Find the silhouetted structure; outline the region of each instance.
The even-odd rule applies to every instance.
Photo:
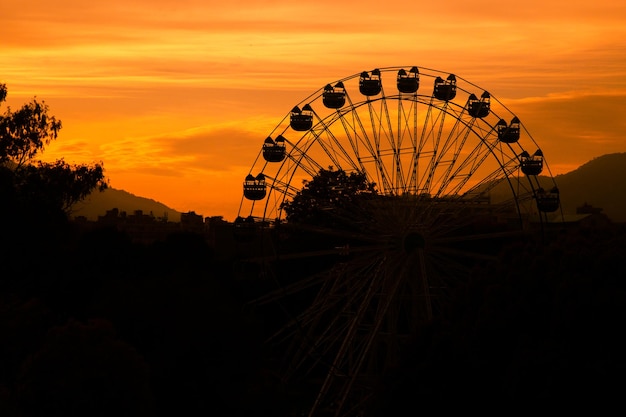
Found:
[[[257,301],[264,305],[283,297],[298,301],[280,300],[292,308],[291,315],[275,340],[289,341],[289,346],[274,346],[282,375],[293,388],[300,387],[310,395],[300,413],[363,411],[368,407],[361,402],[372,389],[371,382],[394,361],[416,327],[438,315],[452,287],[469,279],[472,268],[498,256],[497,251],[516,238],[543,233],[545,224],[562,215],[559,189],[550,174],[545,172],[545,157],[524,129],[521,121],[490,93],[453,74],[414,66],[377,68],[330,82],[291,108],[265,140],[244,181],[240,209],[233,226],[237,254],[260,266],[254,273],[280,283],[275,292]],[[318,392],[309,392],[311,380]]]

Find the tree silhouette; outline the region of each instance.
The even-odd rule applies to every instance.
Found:
[[[5,164],[9,161],[15,163],[15,170],[32,160],[51,140],[55,140],[62,126],[61,121],[48,114],[48,106],[43,102],[34,99],[14,113],[9,107],[0,119],[0,163]],[[7,98],[7,86],[3,83],[0,87],[0,104]]]
[[[626,368],[625,342],[619,331],[626,323],[625,309],[626,285],[622,278],[626,272],[625,251],[625,229],[621,227],[611,231],[574,229],[562,233],[545,244],[533,241],[515,243],[504,247],[497,260],[475,270],[470,281],[458,287],[441,315],[420,329],[398,365],[381,380],[380,404],[372,409],[372,415],[380,415],[380,411],[391,414],[409,409],[424,411],[453,411],[459,405],[501,412],[519,404],[556,407],[562,412],[573,411],[584,405],[599,409],[621,404],[624,383],[620,376]]]
[[[342,211],[347,211],[361,199],[376,194],[376,184],[368,181],[365,173],[359,172],[353,172],[349,174],[340,169],[336,170],[329,166],[329,169],[322,169],[309,181],[305,181],[303,188],[299,191],[293,199],[282,204],[281,208],[285,211],[287,220],[296,223],[310,223],[318,225],[335,226]]]
[[[71,165],[61,159],[51,163],[34,160],[50,141],[56,139],[62,126],[61,121],[50,115],[48,105],[34,99],[15,112],[8,108],[0,118],[0,191],[5,201],[9,198],[13,206],[3,208],[14,215],[24,211],[29,214],[51,214],[57,212],[68,214],[71,207],[75,202],[80,201],[96,189],[102,190],[108,188],[102,163]],[[0,84],[0,103],[5,101],[7,94],[6,84]]]
[[[51,163],[38,162],[27,166],[20,170],[16,175],[21,198],[23,203],[28,207],[38,207],[39,212],[59,210],[65,213],[70,213],[73,205],[88,196],[95,189],[102,191],[107,187],[104,177],[104,171],[102,165],[97,164],[93,166],[83,165],[71,165],[61,159]]]
[[[40,349],[25,362],[18,378],[18,408],[21,416],[77,416],[81,415],[100,416],[150,416],[154,414],[148,367],[143,358],[133,347],[118,339],[110,322],[103,320],[81,323],[73,320],[63,325],[52,328]]]

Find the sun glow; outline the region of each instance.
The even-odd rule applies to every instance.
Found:
[[[624,151],[623,139],[626,90],[626,4],[618,0],[572,1],[566,7],[532,1],[517,4],[514,13],[489,1],[448,3],[444,9],[438,4],[382,4],[367,0],[353,5],[322,0],[314,3],[232,1],[214,4],[198,1],[174,2],[170,0],[96,3],[25,1],[10,0],[3,3],[0,21],[0,82],[8,84],[8,104],[13,110],[34,97],[45,101],[64,126],[58,139],[43,153],[46,159],[64,158],[69,162],[102,161],[112,186],[161,201],[177,210],[235,218],[241,198],[243,178],[251,168],[265,138],[295,104],[327,83],[363,71],[400,65],[415,65],[452,72],[490,91],[517,115],[544,152],[553,175],[566,172],[599,155]]]

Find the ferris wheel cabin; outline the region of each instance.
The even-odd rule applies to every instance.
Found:
[[[496,126],[496,129],[499,141],[506,143],[514,143],[518,141],[520,137],[520,122],[517,117],[513,117],[509,125],[507,123],[504,119],[500,119]]]
[[[312,125],[313,115],[313,111],[310,105],[306,104],[302,110],[297,106],[292,109],[290,117],[290,124],[291,128],[297,131],[306,131],[311,129]]]
[[[271,162],[280,162],[285,159],[286,152],[285,139],[281,134],[274,141],[271,137],[267,137],[263,145],[263,156],[266,161]]]
[[[445,81],[439,76],[435,79],[434,83],[434,87],[433,94],[436,99],[444,101],[448,101],[454,99],[456,95],[456,91],[457,87],[456,78],[454,74],[450,74]]]
[[[525,151],[520,155],[521,167],[522,172],[527,175],[538,175],[542,172],[543,168],[543,155],[542,151],[538,149],[532,156],[526,151]]]
[[[323,103],[325,107],[332,109],[338,109],[344,106],[346,101],[346,94],[343,82],[337,82],[334,87],[329,84],[328,83],[324,89],[323,96]]]
[[[265,176],[263,173],[259,173],[255,178],[251,173],[245,178],[244,185],[244,195],[247,199],[252,200],[260,200],[264,198],[266,194],[266,189]]]
[[[472,117],[479,118],[484,118],[489,114],[490,110],[490,94],[486,91],[482,93],[480,100],[475,94],[471,94],[468,99],[468,112]]]
[[[402,93],[414,93],[418,90],[419,86],[419,72],[418,68],[414,66],[410,69],[408,73],[403,69],[399,69],[397,76],[397,89]]]
[[[559,191],[557,187],[554,187],[547,192],[542,188],[538,188],[536,195],[537,206],[540,212],[553,212],[557,211],[560,205]]]
[[[371,70],[371,74],[365,71],[361,73],[359,81],[359,90],[363,95],[368,96],[374,96],[379,94],[382,90],[382,86],[380,74],[380,70],[376,69],[372,71]]]

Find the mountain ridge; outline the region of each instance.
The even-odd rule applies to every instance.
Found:
[[[561,205],[563,214],[575,214],[577,208],[585,204],[601,209],[613,222],[626,222],[626,152],[607,154],[593,158],[570,172],[553,176],[560,193]],[[98,216],[102,216],[109,210],[116,208],[129,214],[139,210],[146,214],[152,213],[155,217],[165,217],[170,221],[179,222],[181,213],[155,200],[135,195],[123,190],[110,188],[102,192],[94,192],[84,200],[73,207],[72,216],[84,216],[90,220],[97,220]],[[540,182],[548,181],[550,177],[540,176]]]
[[[563,211],[567,213],[575,213],[576,208],[588,204],[598,208],[602,208],[602,212],[615,222],[626,222],[626,152],[607,154],[594,158],[575,169],[565,174],[556,175],[554,179],[559,189]]]
[[[176,222],[180,221],[181,212],[177,211],[158,201],[149,198],[138,196],[124,190],[109,187],[102,192],[94,191],[86,198],[72,207],[71,217],[83,216],[89,220],[97,220],[99,216],[104,216],[107,211],[114,209],[131,214],[141,210],[144,214],[151,214],[156,218],[165,218],[169,221]]]

